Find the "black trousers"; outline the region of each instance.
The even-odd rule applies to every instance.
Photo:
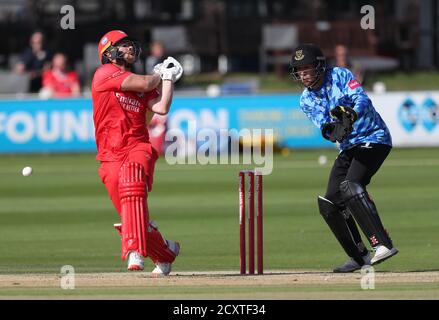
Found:
[[[366,190],[366,186],[370,183],[371,179],[379,169],[391,150],[390,146],[382,144],[364,143],[366,144],[361,144],[340,153],[334,163],[330,174],[325,198],[336,204],[342,208],[344,207],[340,192],[340,183],[345,180],[347,180],[361,184]]]

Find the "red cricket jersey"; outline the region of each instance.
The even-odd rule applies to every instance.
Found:
[[[92,84],[93,115],[95,130],[95,135],[98,154],[95,159],[102,161],[119,161],[123,160],[127,153],[139,143],[149,143],[149,136],[146,121],[146,113],[149,101],[159,96],[156,90],[146,93],[129,92],[121,90],[121,85],[124,79],[132,73],[128,71],[123,71],[111,64],[105,64],[97,69],[94,75]]]

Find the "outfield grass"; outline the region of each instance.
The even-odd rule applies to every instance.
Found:
[[[417,71],[415,72],[394,72],[384,73],[373,75],[372,74],[369,78],[366,74],[366,89],[371,90],[374,83],[378,81],[385,83],[387,91],[421,90],[419,91],[432,90],[437,90],[437,85],[435,85],[439,79],[439,72],[435,71]]]
[[[73,154],[69,155],[31,155],[1,156],[0,161],[0,273],[59,273],[62,265],[73,265],[76,272],[116,272],[125,270],[125,263],[120,260],[120,240],[112,225],[118,217],[97,174],[98,165],[93,154]],[[149,198],[151,218],[157,221],[164,236],[181,242],[182,251],[174,265],[174,271],[239,270],[237,173],[239,166],[212,165],[170,166],[161,158],[156,169],[154,189]],[[324,193],[331,162],[336,156],[336,150],[318,151],[293,151],[288,157],[276,156],[273,173],[264,179],[265,220],[265,269],[305,269],[329,270],[346,259],[344,255],[317,211],[316,196]],[[439,270],[439,226],[438,213],[439,149],[407,149],[393,151],[373,181],[369,189],[381,213],[382,219],[401,254],[376,268],[383,271]],[[34,167],[34,174],[30,177],[23,177],[20,170],[27,165]],[[328,155],[329,164],[322,166],[316,162],[320,154]],[[147,262],[146,268],[152,268],[152,263]]]

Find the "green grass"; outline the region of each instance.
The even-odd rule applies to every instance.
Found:
[[[182,299],[248,299],[249,295],[257,299],[305,299],[340,299],[344,300],[361,299],[439,299],[439,287],[435,284],[383,284],[376,287],[372,290],[361,290],[358,286],[352,285],[323,286],[319,285],[279,286],[264,286],[262,291],[259,286],[180,286],[176,287],[168,286],[122,287],[118,286],[101,288],[97,287],[79,287],[74,290],[63,290],[59,288],[10,288],[0,291],[0,299],[4,296],[11,298],[24,298],[31,299],[35,298],[78,299],[96,298],[101,299],[161,299],[165,300]]]
[[[370,76],[366,78],[366,88],[371,90],[374,82],[379,81],[384,82],[388,91],[420,90],[437,90],[437,84],[439,80],[439,72],[435,71],[419,71],[417,72],[404,72],[384,73]]]
[[[1,156],[0,164],[0,274],[19,273],[59,273],[62,265],[73,265],[77,273],[94,272],[125,272],[125,262],[120,261],[120,239],[111,224],[118,222],[118,217],[97,174],[98,165],[93,154],[71,154],[67,155],[31,155]],[[175,262],[174,271],[239,270],[237,173],[239,166],[218,165],[202,166],[198,165],[170,166],[161,158],[157,164],[154,187],[149,199],[150,217],[157,221],[162,232],[168,238],[178,240],[182,246],[182,253]],[[337,150],[293,151],[287,157],[275,156],[273,173],[264,179],[264,244],[266,269],[310,269],[328,271],[334,266],[344,261],[346,257],[318,213],[316,197],[324,193],[331,163],[337,154]],[[374,178],[369,188],[381,214],[382,219],[400,253],[389,261],[375,268],[379,271],[439,270],[439,224],[438,213],[439,149],[395,149],[391,154],[383,167]],[[26,165],[33,166],[34,174],[29,177],[22,177],[21,170]],[[328,155],[328,165],[318,165],[317,159],[320,154]],[[20,295],[25,293],[15,288],[0,292]],[[45,294],[44,289],[27,292],[31,295]],[[152,263],[146,262],[146,269],[152,268]],[[98,295],[100,289],[93,289]]]

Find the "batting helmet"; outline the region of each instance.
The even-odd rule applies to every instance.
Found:
[[[297,71],[297,67],[308,65],[313,65],[316,71],[316,83],[320,77],[326,69],[326,58],[319,47],[313,44],[301,44],[294,49],[292,58],[290,63],[291,71],[292,76],[295,80],[300,81],[300,77]]]
[[[110,62],[104,53],[109,51],[111,59],[121,59],[122,57],[118,52],[117,44],[123,40],[127,41],[131,41],[134,48],[134,54],[137,60],[140,55],[140,47],[137,42],[133,40],[124,32],[120,30],[113,30],[106,33],[100,40],[98,46],[98,51],[99,59],[103,65]]]

